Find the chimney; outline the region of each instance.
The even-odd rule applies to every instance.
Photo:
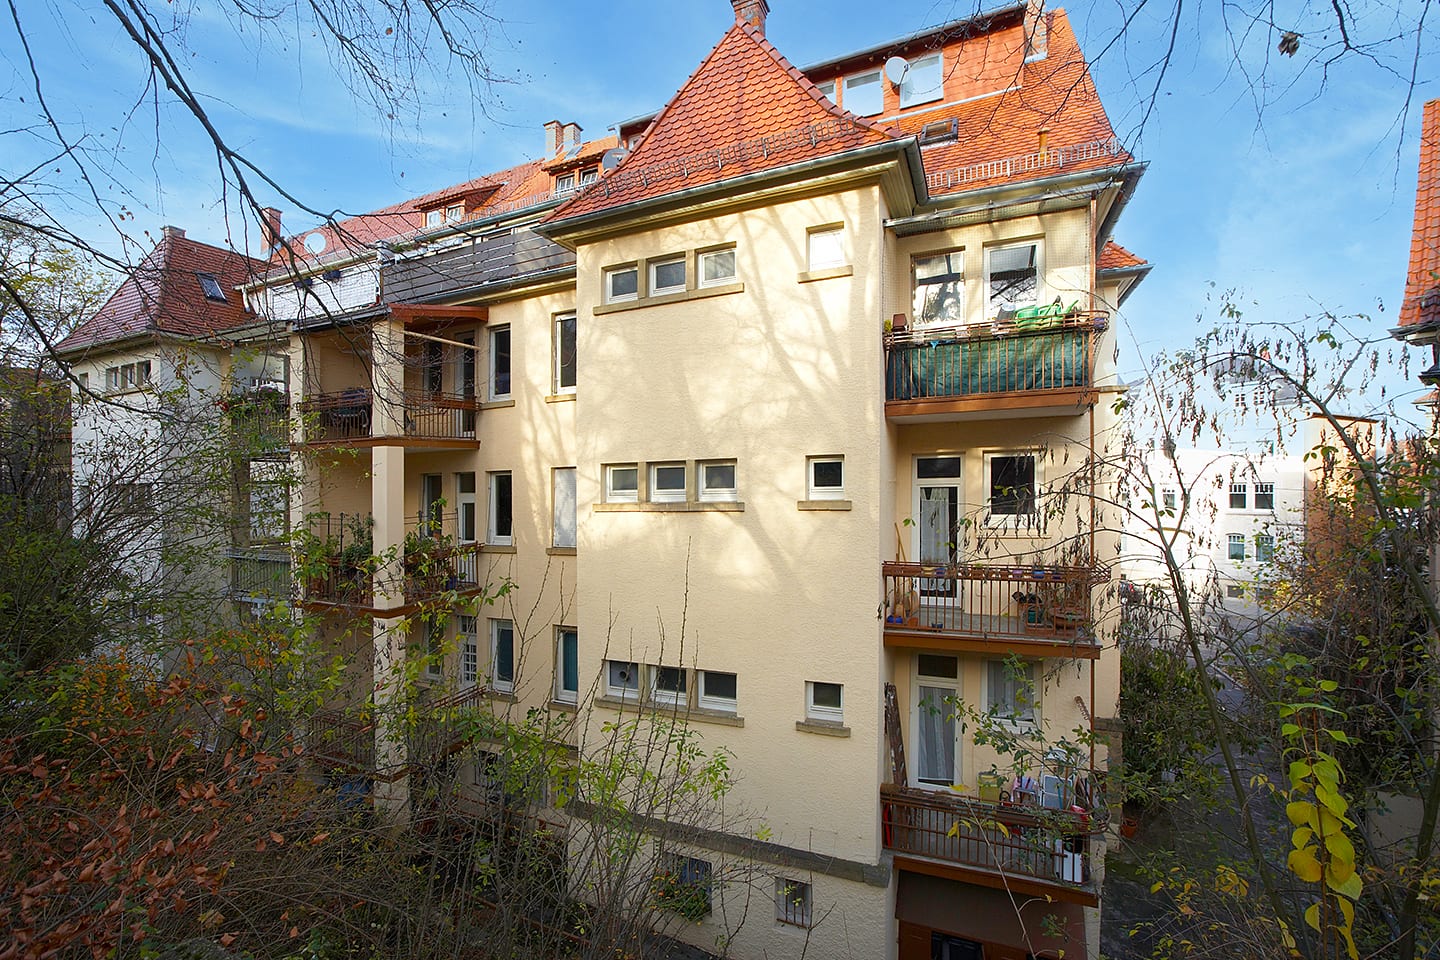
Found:
[[[277,248],[280,244],[282,236],[281,219],[282,215],[279,209],[272,207],[267,207],[260,210],[262,219],[260,224],[262,241],[267,253]]]
[[[1048,38],[1045,17],[1044,0],[1027,0],[1024,18],[1024,29],[1026,41],[1025,59],[1029,61],[1035,59],[1043,59],[1047,56]]]
[[[577,123],[571,122],[565,124],[562,128],[562,146],[566,149],[578,146],[581,142],[581,137],[582,129]]]
[[[185,231],[179,227],[168,225],[162,226],[162,239],[183,239],[185,236]]]
[[[736,22],[740,24],[750,24],[760,35],[764,37],[766,20],[769,10],[766,0],[731,0],[735,13]]]
[[[551,120],[544,124],[545,138],[545,157],[551,157],[558,153],[561,145],[562,125],[559,120]]]

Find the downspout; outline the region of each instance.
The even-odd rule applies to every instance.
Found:
[[[1096,545],[1096,481],[1095,402],[1091,402],[1088,412],[1089,433],[1090,493],[1089,551],[1091,567],[1097,562]],[[1099,252],[1096,248],[1096,211],[1098,194],[1092,190],[1087,213],[1090,240],[1089,245],[1092,251],[1092,268],[1088,272],[1089,296],[1089,307],[1092,314],[1095,308]],[[1090,661],[1090,708],[1088,717],[1090,729],[1089,759],[1091,772],[1095,770],[1095,728],[1094,717],[1096,701],[1095,659]],[[1092,372],[1098,364],[1098,356],[1092,359]],[[1092,615],[1093,613],[1093,583],[1090,598]],[[1098,349],[1099,343],[1096,339],[1095,344]]]

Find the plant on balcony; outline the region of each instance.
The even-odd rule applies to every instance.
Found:
[[[421,531],[412,530],[407,533],[402,546],[402,567],[407,584],[429,591],[442,590],[453,586],[457,580],[457,574],[453,558],[455,547],[454,537],[437,530]]]

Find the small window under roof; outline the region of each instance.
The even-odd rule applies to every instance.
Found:
[[[221,302],[226,302],[225,294],[217,278],[213,273],[196,273],[206,299]]]
[[[947,120],[941,120],[928,123],[921,129],[919,136],[919,144],[926,145],[956,139],[958,135],[958,123],[957,119],[952,118]]]

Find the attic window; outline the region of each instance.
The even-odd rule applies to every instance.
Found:
[[[556,177],[556,193],[562,193],[572,191],[575,187],[575,175],[572,173]]]
[[[919,145],[925,145],[958,139],[958,119],[952,118],[947,120],[934,121],[925,125],[921,130],[919,136]]]
[[[208,273],[196,273],[205,297],[209,300],[221,302],[226,302],[224,291],[215,275]]]
[[[579,184],[583,186],[598,180],[599,167],[590,167],[585,169],[581,170],[579,177]]]

